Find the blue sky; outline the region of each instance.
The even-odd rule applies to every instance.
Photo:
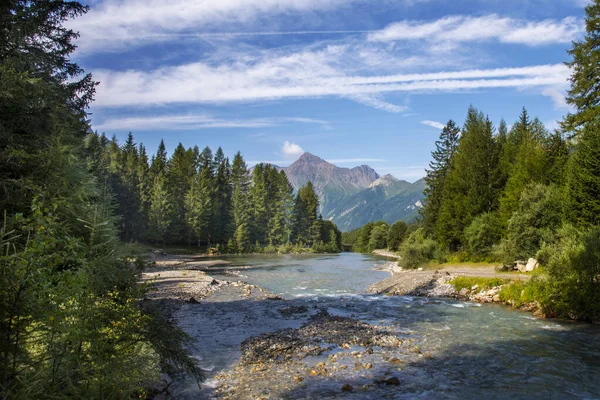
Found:
[[[510,126],[524,106],[551,130],[568,110],[563,98],[568,85],[569,70],[564,64],[571,41],[583,36],[585,0],[169,0],[92,0],[90,13],[68,24],[81,33],[74,59],[100,83],[91,111],[92,128],[123,140],[129,131],[153,153],[162,137],[170,151],[177,145],[221,147],[229,157],[239,150],[250,164],[265,161],[287,166],[306,150],[345,168],[368,163],[382,175],[389,173],[411,182],[423,176],[442,125],[452,118],[461,125],[471,104],[488,115],[497,124],[503,116]]]

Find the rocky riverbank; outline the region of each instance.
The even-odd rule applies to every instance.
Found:
[[[458,276],[491,277],[493,276],[505,278],[508,276],[497,274],[491,270],[486,271],[481,268],[475,270],[470,274],[468,269],[457,267],[439,270],[405,270],[401,268],[390,268],[392,276],[368,287],[372,293],[401,296],[442,297],[481,303],[493,303],[502,304],[517,308],[522,311],[528,311],[539,317],[544,317],[537,303],[524,304],[517,307],[512,301],[504,301],[500,295],[502,285],[483,290],[477,284],[469,288],[464,288],[458,291],[450,282]],[[509,275],[516,280],[529,278],[522,275]]]

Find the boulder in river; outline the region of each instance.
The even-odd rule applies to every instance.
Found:
[[[346,383],[341,387],[342,392],[351,392],[353,391],[353,387],[350,384]]]

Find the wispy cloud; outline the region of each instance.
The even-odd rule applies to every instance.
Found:
[[[299,13],[308,13],[344,7],[357,0],[296,0],[292,1],[278,0],[208,0],[204,1],[190,0],[106,0],[94,6],[86,15],[71,22],[69,26],[82,34],[78,43],[81,51],[87,52],[92,51],[121,49],[130,46],[134,46],[140,43],[159,42],[171,39],[175,36],[188,35],[199,35],[194,31],[200,26],[209,29],[219,29],[225,24],[248,26],[258,18],[270,15],[285,15]],[[240,32],[225,33],[225,34],[241,35],[246,33]],[[264,32],[269,35],[275,32]],[[257,35],[257,31],[249,34]],[[210,35],[206,33],[199,34]]]
[[[346,70],[339,65],[348,53],[347,49],[328,47],[319,51],[277,55],[268,54],[258,58],[240,60],[234,64],[225,63],[217,65],[200,62],[171,67],[160,68],[153,71],[95,71],[95,78],[101,81],[95,105],[108,107],[173,104],[178,103],[214,103],[249,102],[291,98],[313,98],[329,96],[348,97],[387,111],[399,112],[407,108],[386,103],[381,96],[387,93],[403,93],[437,91],[443,92],[497,88],[537,88],[541,91],[548,88],[560,90],[566,86],[570,71],[564,64],[530,66],[517,68],[477,69],[414,74],[376,75],[348,75]],[[555,99],[554,92],[545,91]]]
[[[328,162],[334,164],[351,164],[364,163],[371,162],[373,163],[386,162],[388,161],[384,159],[374,158],[348,158],[346,159],[331,159],[325,160]]]
[[[443,124],[435,121],[427,120],[422,120],[421,123],[428,126],[438,129],[442,129],[446,126]]]
[[[218,118],[203,114],[201,115],[168,115],[141,117],[110,118],[98,124],[93,125],[94,129],[102,131],[111,130],[115,130],[126,131],[131,130],[138,131],[155,130],[159,129],[164,130],[190,130],[220,128],[255,128],[270,127],[292,123],[317,124],[329,127],[330,123],[327,121],[315,119],[299,117],[284,117],[266,118],[240,119]],[[264,136],[265,132],[260,134]]]
[[[452,42],[457,43],[464,42],[496,40],[500,42],[533,46],[557,43],[568,43],[577,37],[582,30],[580,21],[573,17],[569,17],[559,20],[530,21],[503,17],[494,14],[480,17],[464,16],[449,16],[433,21],[404,21],[396,22],[377,32],[369,33],[369,40],[386,42],[404,40],[433,40],[437,42]]]
[[[302,155],[304,151],[298,144],[289,142],[290,141],[285,141],[281,149],[281,154],[287,159],[293,159],[297,158]]]

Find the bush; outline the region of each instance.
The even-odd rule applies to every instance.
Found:
[[[502,234],[502,230],[498,216],[494,213],[484,213],[475,218],[469,226],[465,230],[465,236],[468,253],[476,258],[486,257],[491,254],[493,245],[499,241]]]
[[[404,241],[408,228],[407,224],[403,221],[397,221],[391,225],[388,232],[387,243],[389,250],[396,251],[399,249],[400,244]]]
[[[546,268],[548,274],[548,278],[539,282],[542,288],[539,300],[543,310],[547,314],[565,318],[590,321],[600,321],[600,227],[595,227],[589,230],[580,230],[570,225],[565,225],[559,231],[559,239],[556,244],[545,249],[549,256]]]
[[[508,223],[507,236],[502,242],[498,249],[503,260],[509,263],[517,259],[526,259],[535,256],[542,247],[544,242],[550,242],[554,240],[555,232],[560,226],[562,218],[562,212],[563,196],[557,187],[534,184],[526,187],[521,197],[518,210],[514,212]]]
[[[400,251],[402,259],[399,264],[407,268],[416,268],[421,264],[433,259],[436,257],[437,249],[437,245],[435,241],[426,237],[423,228],[419,228],[408,236],[404,243],[400,246]]]

